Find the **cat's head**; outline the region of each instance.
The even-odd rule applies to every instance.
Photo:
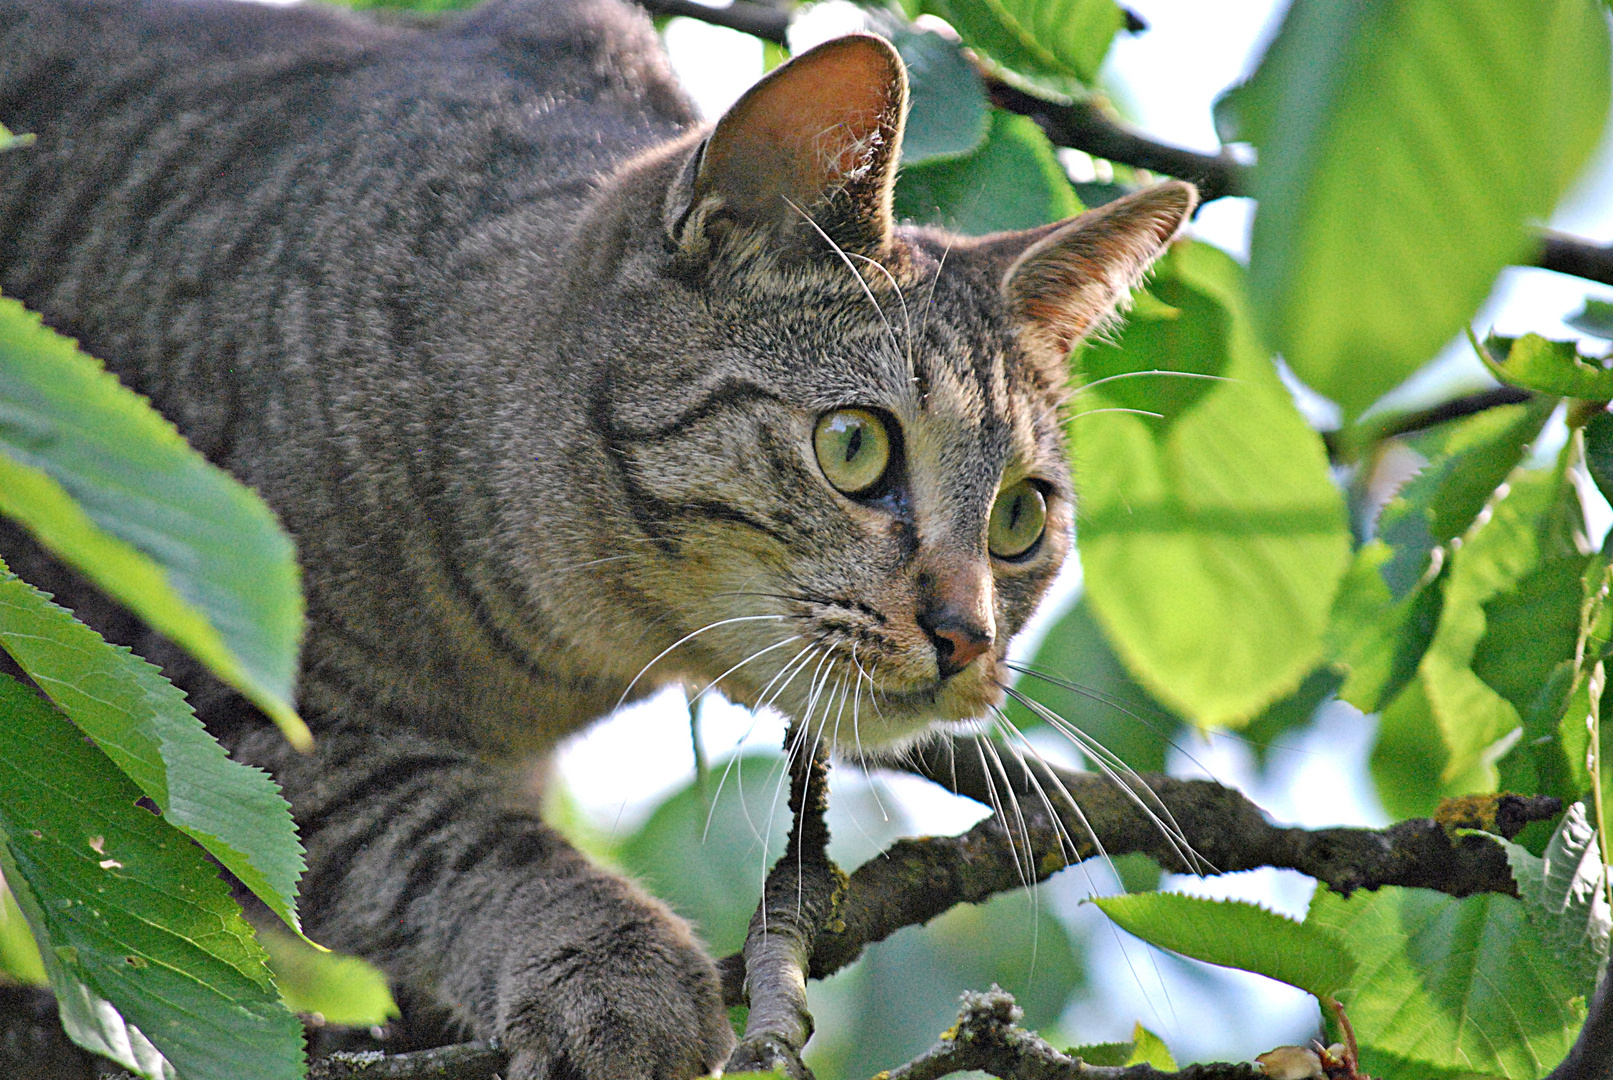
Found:
[[[824,44],[767,75],[702,138],[642,167],[660,175],[659,246],[650,269],[613,288],[642,297],[643,317],[617,304],[627,328],[595,418],[630,516],[617,560],[600,564],[651,618],[642,650],[661,653],[648,680],[675,676],[698,688],[713,679],[734,700],[773,706],[824,728],[839,746],[895,746],[936,722],[983,717],[1002,700],[1007,644],[1031,614],[1071,549],[1074,493],[1063,447],[1067,359],[1073,344],[1106,322],[1189,217],[1197,198],[1191,185],[1170,182],[1045,228],[973,239],[893,223],[891,205],[908,90],[902,60],[883,39],[855,35]]]

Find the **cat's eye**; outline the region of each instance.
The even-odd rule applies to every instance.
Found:
[[[833,486],[843,493],[853,496],[873,488],[885,473],[891,459],[891,440],[883,421],[871,411],[853,408],[836,410],[826,414],[818,421],[814,436],[814,445],[820,468]]]
[[[1046,503],[1042,490],[1029,480],[1021,480],[1000,491],[992,508],[988,525],[988,546],[991,553],[999,558],[1012,558],[1026,554],[1038,543],[1044,531],[1046,519]]]

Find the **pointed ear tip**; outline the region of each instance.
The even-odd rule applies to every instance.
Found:
[[[792,59],[792,63],[813,56],[827,56],[833,54],[860,54],[872,61],[876,61],[887,69],[893,78],[902,78],[905,82],[906,70],[905,64],[895,46],[884,37],[865,31],[858,31],[827,40]]]

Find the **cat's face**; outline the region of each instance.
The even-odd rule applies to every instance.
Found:
[[[1191,188],[1171,184],[1066,223],[977,241],[891,225],[888,209],[906,90],[899,59],[878,39],[852,37],[815,49],[763,82],[726,116],[668,194],[666,218],[683,308],[659,312],[617,365],[602,428],[642,546],[610,571],[660,614],[656,682],[675,675],[697,689],[714,682],[735,701],[775,707],[846,747],[872,750],[901,743],[933,723],[986,716],[1003,698],[1007,644],[1030,616],[1069,553],[1074,497],[1062,445],[1065,358],[1074,342],[1107,316],[1192,210]]]

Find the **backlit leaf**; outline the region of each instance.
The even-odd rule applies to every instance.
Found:
[[[303,608],[291,542],[260,498],[194,452],[165,419],[87,356],[12,299],[0,298],[0,512],[26,526],[43,544],[254,701],[301,747],[310,737],[291,705]]]
[[[1483,343],[1473,342],[1479,357],[1494,376],[1502,382],[1547,394],[1598,401],[1613,400],[1613,372],[1580,356],[1575,342],[1549,340],[1533,333],[1514,339],[1492,336]]]
[[[952,23],[967,45],[1005,67],[1024,74],[1068,78],[1088,85],[1095,79],[1115,35],[1125,24],[1125,14],[1113,0],[923,0],[923,9]]]
[[[1297,921],[1243,901],[1209,899],[1175,893],[1157,892],[1094,898],[1093,902],[1126,931],[1152,944],[1209,963],[1255,972],[1304,990],[1325,1001],[1352,983],[1356,963],[1342,941],[1327,930]]]
[[[1296,0],[1252,79],[1231,96],[1220,117],[1260,149],[1251,192],[1260,201],[1251,239],[1250,293],[1262,325],[1299,377],[1355,415],[1429,360],[1468,323],[1505,265],[1528,256],[1534,243],[1527,226],[1547,216],[1595,147],[1607,112],[1610,62],[1606,11],[1590,0],[1476,0],[1456,5],[1436,0]]]
[[[1150,291],[1179,317],[1135,313],[1114,345],[1089,345],[1075,358],[1088,382],[1136,371],[1182,371],[1189,377],[1137,376],[1075,391],[1069,431],[1080,495],[1077,531],[1089,603],[1115,649],[1149,692],[1168,707],[1203,725],[1241,722],[1295,690],[1319,660],[1335,589],[1350,557],[1343,500],[1331,479],[1320,439],[1301,417],[1243,314],[1239,268],[1227,255],[1200,243],[1177,244],[1162,261]],[[1140,416],[1125,409],[1147,409],[1160,417]]]
[[[124,648],[112,645],[0,564],[0,644],[41,688],[159,808],[169,823],[194,838],[293,928],[298,927],[295,906],[297,882],[305,866],[289,808],[272,779],[261,770],[231,760],[217,740],[204,729],[182,693],[153,666]]]
[[[1508,895],[1486,894],[1457,899],[1426,890],[1385,887],[1377,891],[1359,890],[1348,901],[1325,889],[1317,890],[1305,925],[1330,930],[1342,939],[1358,966],[1349,987],[1339,992],[1360,1042],[1414,1062],[1522,1080],[1540,1078],[1563,1058],[1583,1022],[1585,988],[1552,956],[1539,931],[1525,916],[1522,903]]]

